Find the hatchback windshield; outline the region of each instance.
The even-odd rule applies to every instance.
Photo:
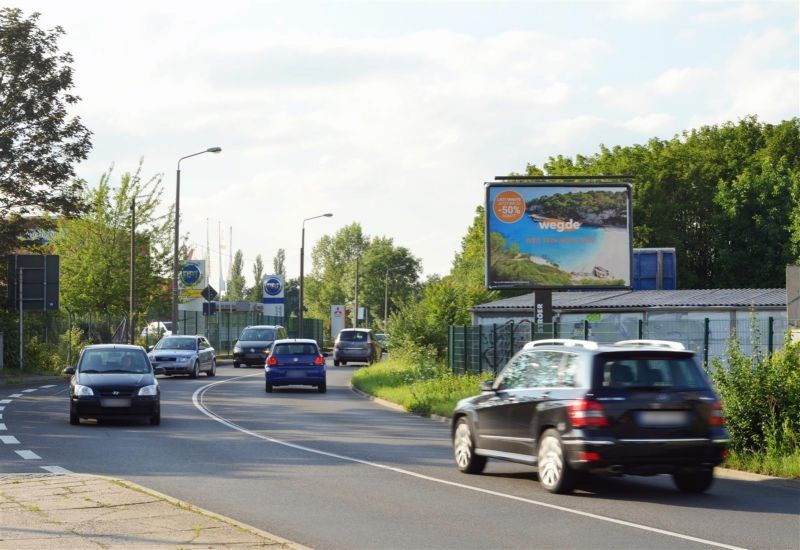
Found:
[[[366,342],[368,337],[368,333],[361,331],[344,331],[344,330],[339,333],[339,341],[356,342]]]
[[[79,367],[79,371],[85,373],[145,373],[150,372],[150,366],[146,356],[143,352],[134,350],[112,349],[97,349],[84,351]]]
[[[280,344],[276,346],[273,351],[273,355],[314,355],[318,354],[316,346],[310,343],[294,343],[292,344]]]
[[[240,340],[247,341],[272,341],[276,339],[276,329],[252,328],[243,329]]]
[[[687,357],[671,357],[647,355],[627,355],[602,358],[602,386],[606,388],[631,388],[652,390],[657,391],[667,389],[707,389],[708,385],[702,373],[694,361]]]
[[[196,339],[192,337],[169,337],[161,339],[155,346],[154,349],[184,350],[196,350]]]

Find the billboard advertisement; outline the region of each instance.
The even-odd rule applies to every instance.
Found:
[[[631,288],[632,246],[631,187],[627,183],[565,184],[514,184],[493,182],[486,184],[486,284],[489,289],[550,289]]]

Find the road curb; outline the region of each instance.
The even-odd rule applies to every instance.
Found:
[[[443,417],[438,415],[424,415],[411,412],[404,407],[395,403],[371,395],[355,387],[351,383],[350,387],[351,391],[364,398],[374,402],[380,405],[393,410],[422,418],[425,418],[444,423],[449,423],[451,419],[447,417]]]
[[[258,536],[276,541],[277,543],[294,550],[311,550],[310,548],[241,522],[228,517],[202,508],[195,505],[170,496],[140,485],[125,479],[93,474],[79,474],[89,477],[103,479],[115,483],[121,484],[129,488],[152,496],[166,501],[175,506],[182,509],[192,511],[223,522],[249,532]]]

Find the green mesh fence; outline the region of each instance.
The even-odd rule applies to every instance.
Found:
[[[670,321],[666,320],[644,321],[626,319],[621,322],[583,322],[566,324],[554,323],[538,325],[528,321],[462,326],[449,326],[448,331],[448,360],[451,371],[465,373],[489,372],[496,374],[514,354],[530,341],[552,338],[565,338],[594,341],[605,344],[634,339],[672,340],[682,343],[686,348],[697,352],[705,364],[715,359],[724,361],[728,350],[735,338],[744,354],[765,356],[782,347],[789,326],[797,326],[798,322],[790,322],[784,319],[767,318],[763,319],[747,319],[734,322],[726,320],[688,320]]]

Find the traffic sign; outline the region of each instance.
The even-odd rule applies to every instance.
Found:
[[[207,285],[201,292],[202,297],[208,301],[212,301],[218,296],[218,292],[209,285]]]

